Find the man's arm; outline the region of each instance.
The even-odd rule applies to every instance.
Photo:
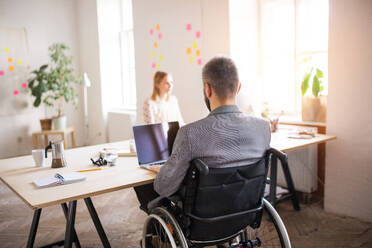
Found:
[[[163,165],[155,180],[154,185],[155,190],[160,196],[167,197],[175,193],[179,188],[185,176],[190,165],[189,163],[192,158],[191,150],[187,133],[187,129],[181,128],[178,132],[173,146],[173,150],[171,155],[167,162]]]

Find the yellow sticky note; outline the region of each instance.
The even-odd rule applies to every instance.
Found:
[[[161,68],[160,67],[160,63],[157,63],[156,66],[157,69]]]
[[[159,31],[160,29],[160,25],[158,24],[156,24],[156,30]]]
[[[17,64],[21,65],[22,64],[22,60],[17,60]]]
[[[7,46],[5,49],[4,47],[4,52],[9,52],[9,48]]]
[[[8,62],[12,62],[13,60],[10,56],[8,59]]]
[[[9,71],[13,71],[14,70],[14,66],[9,66],[8,70],[9,68]]]
[[[193,48],[196,48],[197,46],[197,42],[193,42]]]
[[[154,42],[153,46],[154,44],[154,48],[157,48],[158,46],[157,42]]]
[[[196,50],[196,56],[200,56],[200,50]]]
[[[189,54],[191,53],[191,48],[187,48],[187,49],[186,53]]]
[[[155,56],[155,52],[152,52],[151,56],[154,58]]]
[[[194,57],[192,56],[191,57],[190,55],[189,60],[191,64],[194,60]]]
[[[159,58],[160,61],[164,60],[163,59],[163,55],[160,55]]]

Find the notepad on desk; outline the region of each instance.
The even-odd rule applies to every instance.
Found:
[[[113,148],[105,148],[99,153],[103,156],[107,153],[113,153],[117,154],[118,157],[136,157],[137,155],[137,153],[129,150],[130,149]]]
[[[70,172],[72,173],[67,173],[55,174],[61,176],[61,177],[54,176],[54,177],[43,178],[35,180],[32,182],[39,188],[43,188],[55,186],[60,185],[73,183],[85,180],[87,176],[80,174],[82,173],[74,172]]]

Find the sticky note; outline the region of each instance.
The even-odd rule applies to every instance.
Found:
[[[197,63],[199,65],[203,64],[202,63],[202,59],[200,58],[198,58]]]
[[[160,32],[158,35],[158,39],[161,39],[162,38],[162,34]]]
[[[0,70],[0,76],[4,76],[4,71],[2,70]]]
[[[192,63],[194,60],[193,56],[190,56],[189,58],[189,62]]]
[[[26,88],[27,86],[27,84],[26,83],[22,83],[22,88]]]
[[[19,91],[18,90],[14,90],[13,93],[13,95],[18,95],[19,93]]]
[[[197,46],[197,42],[193,42],[193,48],[196,48]]]
[[[160,61],[164,60],[163,59],[163,55],[160,55],[159,58]]]
[[[9,52],[9,48],[7,46],[5,49],[4,47],[4,52]]]
[[[153,61],[152,66],[152,68],[155,68],[156,65]]]
[[[158,47],[158,43],[156,42],[154,42],[153,46],[154,44],[154,48],[157,48]]]
[[[9,66],[8,70],[9,68],[9,71],[13,71],[14,70],[14,66]]]
[[[21,65],[22,64],[22,60],[18,59],[20,60],[17,60],[17,64]]]
[[[159,31],[160,29],[160,25],[158,24],[156,24],[156,31]]]
[[[10,56],[8,59],[8,62],[12,62],[13,60]]]
[[[200,50],[196,50],[196,56],[200,56]]]
[[[186,53],[189,54],[191,54],[191,48],[187,48],[187,49]]]
[[[197,31],[195,35],[196,35],[196,38],[200,38],[201,34],[200,31]]]
[[[154,59],[155,56],[155,52],[152,52],[151,55]]]
[[[157,63],[156,66],[157,69],[161,68],[160,67],[160,63]]]
[[[191,29],[191,24],[187,24],[186,27],[186,28],[189,32]]]
[[[152,30],[151,28],[149,32],[150,34],[151,36],[154,32],[153,28]]]

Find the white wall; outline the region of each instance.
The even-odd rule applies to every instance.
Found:
[[[74,0],[2,0],[0,3],[0,25],[3,27],[25,27],[27,32],[28,45],[29,49],[29,59],[28,63],[32,70],[49,61],[48,48],[52,43],[59,42],[63,42],[71,48],[71,54],[74,59],[74,63],[78,65],[79,57],[79,47],[76,22],[76,4]],[[41,107],[26,114],[8,115],[8,116],[0,114],[0,158],[8,157],[31,153],[31,133],[40,130],[39,118],[44,118],[44,111]],[[66,106],[66,114],[68,118],[68,126],[73,126],[75,129],[77,144],[79,145],[83,143],[83,114],[82,97],[79,98],[80,104],[76,111],[72,106]],[[80,86],[77,92],[81,95],[82,91]],[[77,65],[76,72],[79,72]]]
[[[329,87],[327,121],[327,132],[337,136],[337,140],[328,144],[327,148],[325,188],[325,207],[327,211],[358,217],[364,220],[372,221],[372,178],[372,116],[371,111],[372,99],[371,95],[372,49],[372,0],[330,0],[329,56]]]
[[[202,66],[197,65],[195,62],[190,63],[186,50],[195,41],[200,49],[203,64],[214,55],[218,53],[229,55],[229,21],[228,0],[177,0],[179,1],[167,0],[149,1],[145,0],[134,0],[133,5],[134,30],[137,94],[137,123],[143,122],[143,102],[152,93],[152,76],[156,70],[150,67],[154,59],[150,56],[153,50],[157,56],[161,53],[164,57],[163,61],[158,61],[161,65],[160,69],[172,73],[174,80],[174,88],[173,92],[178,98],[182,114],[187,123],[197,120],[206,116],[208,112],[204,105],[202,89],[201,70]],[[160,30],[163,36],[160,41],[148,33],[151,28],[155,29],[156,24],[160,24]],[[201,31],[201,38],[197,39],[195,36],[195,31]],[[192,30],[187,32],[186,27],[188,23],[192,24]],[[158,41],[159,45],[156,49],[152,47],[154,41]]]

